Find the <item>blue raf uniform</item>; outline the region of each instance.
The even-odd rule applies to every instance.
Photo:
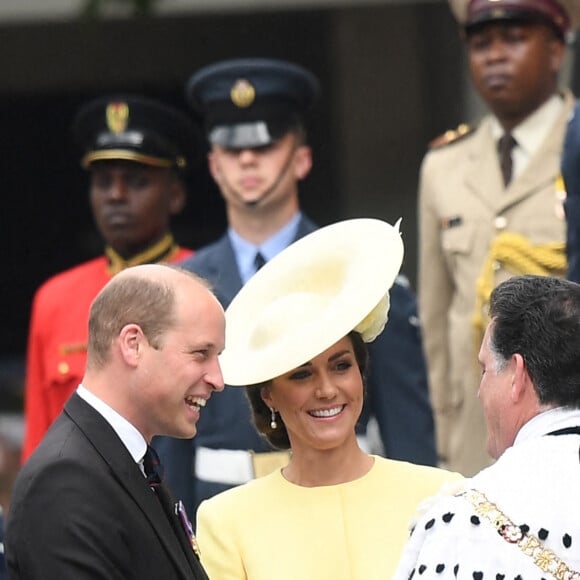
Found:
[[[318,81],[307,71],[289,63],[260,59],[242,59],[209,66],[194,75],[187,88],[193,106],[203,115],[210,144],[235,149],[264,147],[282,137],[298,123],[302,123],[304,113],[311,106],[318,89]],[[429,465],[436,465],[434,425],[428,390],[415,298],[404,278],[399,278],[390,293],[391,305],[388,324],[382,334],[369,346],[370,360],[366,402],[359,430],[364,435],[368,418],[373,415],[377,420],[385,455],[389,457]],[[224,392],[213,398],[203,411],[197,425],[197,435],[192,441],[160,437],[154,442],[164,465],[166,477],[176,496],[182,498],[192,516],[202,500],[247,481],[254,476],[252,466],[256,458],[275,451],[254,428],[243,388],[226,387]],[[238,267],[241,246],[231,227],[219,240],[199,250],[194,256],[180,265],[209,280],[220,302],[226,309],[245,281]],[[292,221],[263,245],[267,261],[290,243],[315,230],[317,226],[299,211]],[[232,102],[235,97],[239,101],[244,91],[253,97],[253,107],[241,107]]]
[[[567,127],[562,156],[562,175],[565,183],[566,197],[564,205],[567,227],[566,249],[568,264],[568,278],[573,281],[580,282],[580,102],[577,101],[574,110]]]

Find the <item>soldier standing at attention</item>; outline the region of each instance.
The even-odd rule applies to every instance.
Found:
[[[449,468],[470,476],[492,461],[485,451],[486,428],[477,396],[479,377],[476,354],[486,323],[487,302],[492,289],[502,281],[516,274],[564,275],[565,269],[565,225],[557,189],[564,130],[575,100],[569,90],[559,88],[558,77],[565,56],[567,36],[580,17],[579,0],[450,0],[452,9],[462,29],[473,84],[490,111],[474,129],[463,126],[435,142],[422,163],[419,192],[419,303],[435,413],[439,454]]]
[[[186,191],[183,177],[196,151],[200,151],[195,128],[187,116],[159,102],[138,96],[113,96],[95,99],[78,111],[74,127],[75,136],[83,148],[82,166],[90,173],[90,202],[96,224],[106,244],[105,254],[54,276],[44,283],[37,292],[33,302],[27,352],[25,394],[25,438],[23,450],[23,461],[29,457],[82,379],[86,358],[89,307],[93,299],[113,275],[129,266],[160,262],[175,262],[187,258],[192,252],[177,245],[170,231],[170,218],[182,210],[186,202]]]

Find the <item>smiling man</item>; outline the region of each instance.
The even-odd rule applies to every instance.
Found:
[[[183,177],[196,151],[200,151],[195,129],[188,117],[176,110],[153,100],[138,96],[111,96],[97,99],[85,105],[77,114],[74,129],[76,137],[83,149],[82,166],[90,172],[90,200],[95,222],[106,244],[105,255],[81,264],[57,275],[45,282],[35,295],[31,317],[27,358],[25,393],[25,412],[26,426],[23,460],[28,458],[81,379],[86,359],[87,323],[90,303],[112,276],[128,266],[165,261],[174,262],[190,256],[192,252],[177,245],[170,231],[170,218],[181,211],[186,201],[186,192]]]
[[[13,580],[85,579],[122,580],[157,578],[168,580],[208,580],[195,553],[196,543],[181,503],[175,503],[163,482],[149,445],[154,435],[162,434],[191,439],[196,433],[200,410],[213,393],[224,389],[218,356],[224,348],[225,312],[203,279],[169,265],[153,264],[131,267],[116,275],[99,293],[90,307],[86,372],[79,386],[17,477],[6,529],[6,552],[9,574]]]
[[[419,275],[419,301],[437,430],[439,455],[450,468],[470,476],[491,461],[485,450],[485,422],[476,398],[478,377],[475,351],[484,330],[489,293],[498,283],[516,274],[563,274],[565,270],[565,224],[557,187],[564,131],[574,100],[570,91],[559,88],[558,76],[564,62],[567,35],[578,22],[580,3],[576,0],[450,0],[452,9],[460,25],[467,52],[467,58],[474,87],[490,110],[475,128],[464,125],[434,141],[422,165],[419,190],[420,244]]]

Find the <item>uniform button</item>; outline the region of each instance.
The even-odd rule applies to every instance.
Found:
[[[69,367],[68,363],[64,362],[62,362],[58,364],[58,370],[59,374],[64,375],[68,373],[69,371]]]
[[[497,230],[502,230],[506,228],[507,224],[507,219],[503,216],[497,216],[495,219],[495,226]]]
[[[501,268],[501,263],[498,261],[494,261],[492,266],[494,271],[499,271]]]

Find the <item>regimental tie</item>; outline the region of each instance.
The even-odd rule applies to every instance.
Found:
[[[185,509],[181,501],[173,503],[170,492],[162,485],[164,471],[158,455],[154,448],[148,445],[143,461],[143,468],[146,476],[146,480],[148,484],[157,497],[175,532],[176,526],[180,524],[184,531],[191,546],[198,559],[200,558],[200,553],[195,536],[193,531],[193,527],[186,514]]]
[[[254,261],[254,265],[256,270],[256,272],[262,268],[266,262],[266,261],[263,255],[262,255],[259,250],[256,254]]]
[[[517,143],[516,141],[510,133],[506,133],[498,140],[498,148],[500,161],[500,165],[504,183],[504,186],[507,187],[512,179],[513,165],[512,152]]]
[[[154,448],[148,445],[147,450],[143,459],[143,466],[147,481],[150,487],[155,490],[159,487],[163,479],[163,466],[161,465],[159,457]]]

